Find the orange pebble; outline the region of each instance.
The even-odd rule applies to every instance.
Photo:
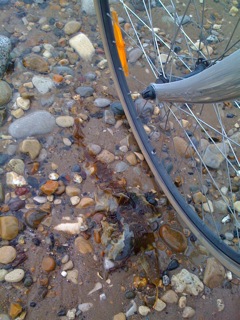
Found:
[[[60,83],[63,81],[64,77],[62,75],[58,74],[54,74],[53,79],[55,82]]]

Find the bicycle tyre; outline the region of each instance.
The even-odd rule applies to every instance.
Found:
[[[124,109],[125,114],[131,128],[134,136],[157,182],[167,197],[178,214],[184,222],[213,256],[221,262],[225,267],[233,272],[236,276],[240,277],[240,255],[235,251],[228,247],[222,240],[215,236],[203,222],[195,213],[191,206],[186,202],[172,181],[163,165],[156,156],[154,150],[149,142],[147,135],[144,131],[133,103],[124,74],[122,70],[114,39],[114,34],[112,26],[112,21],[110,17],[110,10],[109,1],[101,0],[95,0],[95,6],[100,32],[108,63],[109,68],[111,72],[118,95]]]

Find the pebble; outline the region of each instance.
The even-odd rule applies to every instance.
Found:
[[[126,163],[122,161],[121,161],[117,163],[115,167],[115,172],[119,173],[122,172],[126,171],[129,167],[130,166]]]
[[[24,162],[20,159],[12,159],[8,162],[7,166],[7,170],[8,168],[9,170],[14,172],[20,175],[23,175],[24,174],[25,166]]]
[[[19,109],[13,110],[12,109],[11,114],[14,118],[18,119],[24,116],[24,112],[21,108],[17,108]]]
[[[230,15],[232,16],[236,16],[236,14],[237,14],[239,10],[236,6],[232,6],[229,12]]]
[[[174,146],[176,153],[183,157],[188,158],[194,155],[194,149],[192,149],[189,145],[183,138],[179,137],[174,137],[173,140]]]
[[[74,118],[70,116],[60,116],[56,118],[56,124],[60,127],[66,128],[71,127],[74,125]]]
[[[74,270],[69,270],[67,273],[67,277],[66,277],[68,281],[69,281],[75,284],[78,284],[78,270],[76,269],[72,269]]]
[[[79,204],[80,200],[80,197],[78,196],[74,196],[70,198],[70,201],[73,206],[77,206],[75,205]]]
[[[72,145],[72,141],[68,138],[64,137],[63,140],[64,145],[68,146],[69,147]]]
[[[177,303],[178,301],[178,295],[172,290],[168,290],[168,292],[167,290],[161,298],[161,300],[165,302],[166,304],[170,304]]]
[[[10,156],[7,154],[0,154],[0,166],[2,166],[9,160]]]
[[[100,162],[108,164],[114,161],[115,159],[115,158],[114,154],[113,154],[107,150],[105,149],[103,150],[102,150],[100,154],[97,155],[97,160],[101,161]]]
[[[101,149],[101,146],[98,145],[93,143],[91,143],[87,145],[88,153],[89,151],[90,155],[98,155],[101,151],[102,147]]]
[[[85,198],[82,198],[77,206],[77,208],[81,208],[80,209],[89,207],[95,205],[95,203],[94,199],[87,197],[83,197]]]
[[[29,209],[24,215],[24,218],[27,225],[31,228],[36,229],[44,218],[48,215],[47,214],[46,212],[41,212],[37,210],[33,209]]]
[[[119,313],[115,315],[114,314],[113,320],[126,320],[126,317],[124,313]]]
[[[10,58],[10,53],[12,48],[11,41],[9,38],[3,35],[0,35],[0,78],[2,78],[8,66],[8,65]],[[4,0],[0,2],[0,5],[3,5],[8,3],[10,1],[6,0]]]
[[[174,229],[167,225],[162,225],[159,230],[159,233],[161,237],[164,241],[170,248],[176,252],[183,252],[186,250],[187,246],[187,239],[183,233],[179,231]]]
[[[239,214],[240,212],[240,201],[238,201],[234,202],[233,206],[234,204],[234,208]]]
[[[124,115],[124,111],[122,105],[120,101],[114,101],[116,102],[112,102],[110,105],[110,109],[113,111],[114,115],[118,115],[119,116]]]
[[[85,86],[80,87],[76,88],[75,92],[81,96],[79,97],[83,97],[84,98],[92,96],[94,92],[94,89],[91,87]]]
[[[87,15],[92,16],[90,15],[95,15],[95,11],[94,4],[93,0],[82,0],[81,3],[81,10],[85,12]]]
[[[16,99],[16,103],[18,107],[25,111],[29,109],[30,107],[30,101],[31,100],[27,99],[21,97],[19,97]]]
[[[139,60],[143,54],[143,52],[141,48],[136,48],[132,49],[129,53],[128,58],[128,62],[133,64],[134,63],[138,61],[136,60]]]
[[[23,58],[23,66],[31,70],[36,71],[40,73],[45,73],[49,72],[49,67],[48,63],[44,58],[39,55],[32,53]]]
[[[151,311],[150,308],[149,308],[146,306],[139,306],[138,310],[139,314],[143,316],[147,316],[150,312]]]
[[[186,306],[183,310],[182,316],[184,319],[188,319],[193,317],[195,315],[195,311],[192,307]]]
[[[20,282],[24,277],[25,273],[23,269],[14,269],[14,270],[9,272],[9,273],[6,274],[5,279],[6,282],[15,283]]]
[[[92,253],[93,252],[93,248],[90,242],[82,237],[83,236],[80,236],[76,238],[74,243],[75,245],[76,250],[82,254]]]
[[[69,260],[69,255],[67,254],[65,254],[61,260],[61,263],[64,264],[68,262]]]
[[[56,262],[54,258],[49,256],[47,256],[43,258],[41,265],[41,267],[44,271],[49,272],[53,271],[56,267]]]
[[[91,303],[83,303],[78,305],[78,310],[82,312],[86,312],[90,310],[93,306],[93,304]]]
[[[37,139],[26,139],[22,141],[19,146],[19,151],[23,153],[28,154],[33,161],[39,154],[41,150],[41,145]]]
[[[173,275],[171,280],[171,284],[173,288],[176,293],[184,293],[196,296],[201,292],[203,291],[204,287],[204,285],[198,277],[187,270],[186,269],[182,269],[178,274]]]
[[[193,200],[195,204],[203,204],[201,203],[206,202],[207,198],[206,200],[206,196],[203,195],[202,192],[198,192],[194,194],[193,195]]]
[[[114,125],[116,124],[116,120],[114,116],[114,113],[110,110],[104,110],[104,117],[103,115],[104,121],[105,123],[110,125]]]
[[[66,35],[71,35],[79,31],[81,27],[81,23],[77,21],[70,21],[68,22],[67,22],[63,29]]]
[[[0,248],[0,263],[5,264],[11,263],[16,257],[17,253],[14,247],[10,246],[4,246]]]
[[[215,143],[217,144],[212,144],[207,147],[203,156],[203,160],[207,166],[214,169],[218,169],[223,161],[224,161],[225,157],[223,156],[224,154],[228,155],[229,153],[229,147],[227,144],[219,143]]]
[[[182,309],[186,307],[187,300],[186,296],[182,296],[179,298],[178,305],[180,309]]]
[[[10,318],[11,316],[14,320],[20,313],[21,315],[22,310],[22,306],[18,303],[15,303],[11,302],[10,305],[9,312]]]
[[[0,269],[0,282],[2,282],[5,278],[5,277],[8,272],[8,271],[4,269]]]
[[[13,216],[1,216],[0,219],[0,237],[4,240],[11,240],[15,238],[18,234],[19,230],[19,222],[17,218]]]
[[[74,266],[72,261],[70,259],[69,261],[65,263],[62,267],[63,272],[64,271],[67,271],[73,269]]]
[[[217,299],[217,307],[219,312],[223,311],[225,307],[224,303],[222,299]]]
[[[0,100],[0,106],[2,106],[6,104],[11,100],[12,96],[12,90],[8,83],[4,81],[0,80],[0,93],[1,91]],[[0,68],[1,70],[1,65]]]
[[[49,112],[45,111],[36,111],[32,113],[27,115],[22,118],[15,121],[11,124],[10,125],[8,131],[10,135],[14,138],[18,139],[25,138],[29,136],[39,135],[44,134],[50,133],[53,129],[55,125],[55,119]]]
[[[211,200],[207,200],[207,202],[203,203],[203,210],[206,212],[213,213],[214,211],[213,204]]]
[[[126,157],[127,162],[132,166],[135,166],[137,163],[137,158],[135,154],[136,153],[131,152],[127,154]]]
[[[14,188],[23,186],[27,185],[27,183],[25,179],[22,175],[18,175],[17,173],[13,172],[7,172],[6,175],[6,182],[7,186]]]
[[[78,187],[72,186],[67,186],[66,189],[66,194],[70,197],[76,196],[80,195],[81,191]]]
[[[82,33],[80,33],[70,39],[69,42],[70,45],[78,54],[84,61],[91,61],[92,58],[95,52],[95,51],[94,47],[92,43],[86,35]]]
[[[166,307],[166,303],[161,300],[162,299],[157,299],[153,307],[153,309],[154,309],[159,312],[163,311]]]
[[[225,276],[225,271],[224,267],[213,257],[211,257],[207,259],[207,261],[203,279],[204,284],[208,287],[212,289],[216,287],[222,286],[221,285]]]
[[[125,315],[126,315],[127,318],[132,316],[133,315],[137,312],[137,306],[135,301],[133,300],[131,301],[131,305],[130,307],[127,311]]]
[[[102,70],[106,68],[108,64],[108,63],[107,59],[102,59],[97,65],[98,68]]]
[[[215,212],[225,214],[229,213],[228,212],[228,205],[225,200],[220,199],[220,200],[213,201],[213,205]]]
[[[94,100],[94,104],[95,106],[100,108],[104,108],[110,105],[111,101],[109,99],[103,98],[98,98]]]
[[[41,188],[40,188],[42,192],[48,196],[52,195],[57,190],[59,185],[57,181],[50,180],[49,179],[46,183],[41,186]]]
[[[42,76],[38,76],[36,75],[32,78],[32,82],[34,86],[35,86],[39,93],[44,94],[48,93],[49,91],[55,87],[55,85],[51,78]]]

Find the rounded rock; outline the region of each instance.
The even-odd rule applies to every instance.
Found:
[[[182,316],[184,319],[188,319],[193,317],[195,315],[195,311],[192,307],[186,306],[183,310]]]
[[[0,248],[0,263],[5,264],[11,263],[16,257],[17,253],[14,247],[10,246],[4,246]]]
[[[15,238],[18,234],[19,230],[19,222],[17,218],[13,216],[1,216],[0,219],[0,237],[4,240],[11,240]]]
[[[0,80],[0,93],[1,91],[0,100],[0,106],[2,106],[6,104],[11,100],[12,96],[12,90],[10,86],[9,86],[7,82]]]
[[[74,118],[70,116],[60,116],[56,118],[56,124],[60,127],[66,128],[71,127],[74,125]]]
[[[79,31],[81,27],[81,23],[77,21],[70,21],[66,23],[66,26],[65,24],[63,31],[64,29],[65,34],[70,35],[71,35]]]
[[[16,269],[12,271],[7,274],[6,273],[5,280],[6,282],[15,283],[19,282],[23,279],[25,274],[24,270],[20,269]]]
[[[54,270],[56,266],[56,262],[54,258],[48,256],[43,258],[41,266],[44,271],[49,272],[53,271]]]

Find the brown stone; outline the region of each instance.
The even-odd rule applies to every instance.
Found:
[[[1,217],[0,218],[0,237],[4,240],[11,240],[15,238],[18,234],[19,230],[19,222],[17,218],[12,216],[3,216]]]
[[[54,260],[55,259],[49,256],[47,256],[43,258],[41,266],[44,271],[49,272],[53,271],[55,269],[56,265],[56,261]]]
[[[9,310],[9,314],[14,320],[22,311],[22,306],[18,303],[11,303],[10,306]]]
[[[183,233],[170,227],[169,225],[165,224],[160,227],[159,233],[161,237],[164,241],[173,251],[178,252],[183,252],[186,250],[187,246],[187,239]]]
[[[32,53],[23,58],[23,63],[24,67],[28,68],[28,69],[36,71],[41,73],[45,73],[49,72],[49,66],[46,60],[42,57],[36,54],[32,54]]]
[[[75,247],[77,250],[79,252],[83,254],[92,253],[93,251],[93,249],[91,243],[87,240],[85,239],[81,236],[80,236],[75,239]]]
[[[207,259],[206,269],[205,269],[203,281],[205,285],[212,289],[216,287],[222,286],[221,285],[225,276],[225,270],[223,266],[213,257]]]
[[[41,186],[41,188],[40,188],[43,193],[49,196],[50,195],[54,194],[54,193],[58,188],[58,182],[56,181],[50,180],[49,179],[46,183]]]

